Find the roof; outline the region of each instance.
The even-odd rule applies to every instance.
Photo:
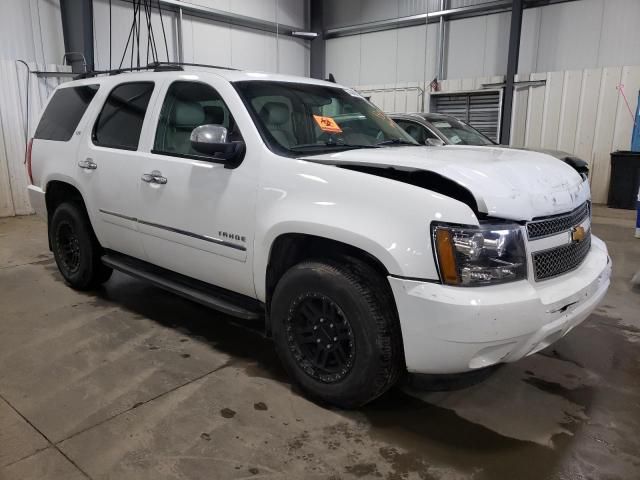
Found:
[[[337,88],[346,88],[339,84],[307,77],[289,75],[256,71],[249,71],[237,70],[224,67],[209,66],[203,65],[181,65],[181,69],[164,69],[157,71],[150,69],[142,69],[138,71],[124,71],[121,73],[115,73],[110,75],[106,73],[100,75],[83,78],[66,83],[61,86],[68,86],[82,84],[109,83],[121,83],[124,81],[134,81],[139,80],[143,77],[147,80],[150,75],[154,77],[169,78],[180,78],[186,75],[195,73],[206,74],[214,74],[225,79],[230,82],[236,82],[250,80],[274,81],[320,85]]]
[[[425,112],[416,112],[414,113],[401,113],[389,114],[390,118],[399,117],[409,118],[412,117],[418,117],[430,122],[450,118],[456,118],[452,116],[445,114]]]

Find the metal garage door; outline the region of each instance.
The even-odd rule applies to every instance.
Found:
[[[493,90],[489,91],[482,91],[451,93],[431,93],[431,112],[445,114],[453,116],[469,124],[493,140],[498,142],[500,131],[501,99],[502,94],[501,90]]]

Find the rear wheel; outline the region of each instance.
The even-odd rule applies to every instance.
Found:
[[[49,227],[49,234],[52,248],[58,268],[66,282],[72,287],[79,290],[85,290],[96,286],[107,281],[112,273],[112,269],[102,264],[100,259],[101,249],[93,232],[88,218],[83,208],[74,202],[66,202],[59,205],[54,212]]]
[[[309,261],[298,264],[285,273],[276,287],[272,300],[273,335],[279,355],[288,373],[312,399],[346,408],[358,407],[378,397],[394,384],[404,368],[401,335],[394,302],[385,279],[366,264],[353,259],[343,262]]]

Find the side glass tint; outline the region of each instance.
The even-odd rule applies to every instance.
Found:
[[[70,140],[78,125],[81,119],[98,90],[99,85],[87,85],[78,87],[62,88],[58,89],[48,104],[41,118],[34,135],[36,139],[60,141],[66,141]]]
[[[197,127],[204,125],[219,125],[224,127],[228,130],[227,142],[243,140],[234,120],[227,106],[218,92],[209,85],[199,82],[175,81],[168,89],[162,108],[156,133],[153,152],[172,155],[203,156],[192,148],[190,140],[191,132]]]
[[[144,119],[154,86],[153,82],[133,82],[119,85],[111,91],[95,124],[93,134],[93,141],[96,145],[113,148],[131,150],[137,150]]]

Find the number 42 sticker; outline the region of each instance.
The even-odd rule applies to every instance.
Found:
[[[322,131],[330,133],[341,133],[342,130],[333,118],[324,116],[317,115],[313,115],[314,119]]]

